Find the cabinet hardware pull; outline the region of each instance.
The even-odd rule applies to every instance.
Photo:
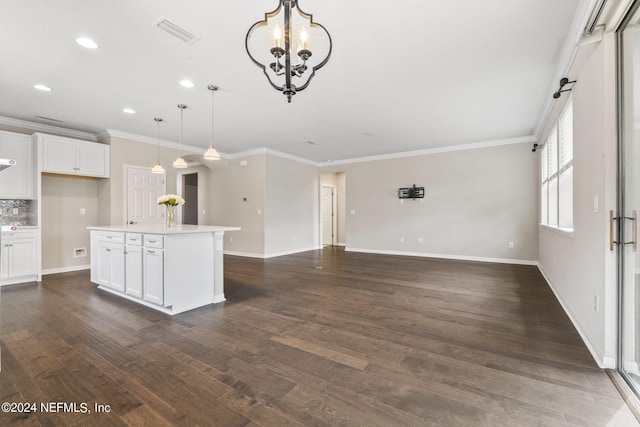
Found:
[[[107,252],[111,252],[111,249],[109,248],[106,249]]]

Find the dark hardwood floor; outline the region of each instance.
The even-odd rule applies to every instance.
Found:
[[[350,253],[334,248],[265,260],[225,256],[227,302],[170,317],[95,289],[87,271],[46,276],[42,283],[2,287],[0,307],[2,359],[0,402],[37,404],[37,411],[29,413],[0,413],[0,425],[131,425],[310,426],[333,425],[366,426],[611,426],[639,425],[603,370],[599,369],[536,267]],[[42,403],[59,412],[43,412]],[[96,404],[103,405],[104,412],[96,413]]]

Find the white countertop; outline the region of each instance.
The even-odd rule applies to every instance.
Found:
[[[86,228],[92,230],[135,233],[148,234],[163,234],[167,235],[172,234],[203,233],[210,233],[232,231],[238,231],[242,229],[239,227],[215,226],[193,225],[177,225],[172,227],[168,227],[165,225],[135,225],[103,226],[90,226]]]

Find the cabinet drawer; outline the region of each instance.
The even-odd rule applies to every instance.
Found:
[[[144,238],[144,246],[147,248],[157,248],[162,249],[163,247],[163,236],[157,235],[145,235]]]
[[[34,229],[32,230],[24,230],[10,231],[6,231],[2,232],[2,239],[9,239],[28,238],[32,238],[36,237],[36,230]]]
[[[125,235],[124,233],[114,232],[99,232],[97,237],[98,241],[104,242],[117,243],[124,243],[125,241]]]
[[[126,243],[127,245],[138,246],[142,246],[143,242],[143,238],[142,234],[132,233],[127,233],[126,236]]]

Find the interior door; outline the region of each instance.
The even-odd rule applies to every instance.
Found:
[[[150,168],[126,166],[127,183],[126,199],[127,224],[160,225],[164,223],[164,219],[165,211],[162,206],[157,204],[157,198],[166,193],[166,182],[165,174],[152,174]]]
[[[334,188],[329,186],[323,186],[321,194],[321,210],[322,232],[322,245],[333,245],[334,243],[333,238],[334,237],[333,220],[334,215],[333,208],[333,196]]]

